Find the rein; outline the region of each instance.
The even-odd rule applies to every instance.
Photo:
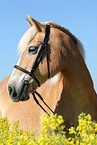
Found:
[[[37,82],[38,86],[39,87],[40,87],[40,83],[36,76],[34,74],[35,71],[42,59],[45,52],[47,63],[48,75],[48,79],[50,76],[49,61],[48,50],[48,46],[47,48],[49,39],[50,31],[50,25],[46,25],[45,36],[44,41],[40,41],[34,40],[32,41],[40,42],[41,44],[41,46],[38,54],[32,68],[30,72],[21,67],[17,65],[16,65],[13,67],[25,73],[31,77]],[[32,94],[35,101],[42,109],[49,117],[50,115],[42,106],[39,102],[36,97],[36,95],[40,98],[46,107],[54,114],[55,114],[52,110],[45,102],[40,94],[34,89],[32,89]],[[65,121],[66,124],[70,126],[74,126],[73,125]],[[25,81],[26,84],[29,84],[29,82]],[[68,129],[64,129],[67,131],[68,131]]]
[[[42,101],[47,108],[54,114],[55,114],[52,110],[45,102],[43,99],[43,98],[37,91],[33,89],[32,92],[33,97],[36,102],[42,109],[49,117],[50,115],[41,105],[37,99],[35,95],[36,94]]]
[[[54,114],[56,113],[54,112],[53,112],[51,108],[47,105],[43,99],[43,97],[34,89],[33,88],[32,93],[33,97],[35,101],[45,113],[49,116],[51,115],[41,106],[41,105],[37,99],[35,95],[35,94],[41,99],[39,100],[43,100],[42,101],[47,108]],[[71,127],[72,125],[74,128],[74,124],[73,126],[72,124],[67,122],[67,121],[64,120],[65,123]],[[68,131],[70,130],[66,128],[63,130]]]

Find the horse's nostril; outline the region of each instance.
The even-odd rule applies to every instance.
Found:
[[[9,94],[11,97],[16,97],[17,95],[17,94],[14,87],[13,86],[9,86],[8,88]]]
[[[8,88],[9,94],[10,96],[12,92],[12,87],[9,86]]]

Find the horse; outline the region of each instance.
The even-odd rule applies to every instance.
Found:
[[[14,69],[10,77],[8,77],[0,83],[0,113],[1,117],[7,117],[9,121],[14,120],[14,121],[19,120],[20,123],[19,128],[23,130],[28,129],[30,130],[33,129],[37,135],[42,125],[41,121],[41,117],[45,114],[43,110],[38,106],[33,97],[33,90],[36,90],[40,94],[51,109],[56,113],[62,115],[65,121],[71,124],[76,125],[78,124],[77,117],[82,112],[91,114],[92,118],[97,121],[97,98],[96,94],[90,74],[84,60],[84,52],[83,47],[80,41],[67,29],[55,23],[51,22],[47,22],[41,23],[35,20],[28,16],[29,20],[27,18],[27,21],[30,27],[26,33],[24,34],[19,43],[18,48],[21,52],[20,58],[17,64],[17,68]],[[33,71],[33,67],[42,47],[44,48],[45,44],[47,48],[47,59],[46,57],[46,53],[44,53],[33,73],[24,73]],[[45,107],[41,100],[37,99],[40,104],[46,109],[49,114],[52,114],[47,107]],[[45,39],[47,35],[48,35],[47,43],[43,44]],[[49,35],[46,31],[47,26],[49,26]]]

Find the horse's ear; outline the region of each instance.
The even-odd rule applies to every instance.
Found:
[[[33,26],[30,21],[26,18],[27,21],[29,26],[32,27]]]
[[[30,27],[34,25],[37,31],[37,32],[41,32],[45,30],[45,26],[32,18],[28,15],[26,16],[28,17],[30,21],[29,22],[27,21],[30,26]]]

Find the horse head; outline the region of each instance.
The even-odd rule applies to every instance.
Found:
[[[19,68],[14,70],[9,80],[8,85],[8,91],[10,96],[12,100],[17,102],[21,100],[22,101],[28,100],[29,98],[29,92],[30,92],[34,89],[36,89],[39,85],[43,84],[47,79],[48,81],[48,72],[49,74],[50,79],[51,78],[60,72],[62,73],[66,72],[66,74],[67,74],[73,70],[72,61],[75,61],[76,56],[79,55],[81,56],[78,49],[77,45],[80,44],[76,38],[66,29],[62,27],[61,26],[51,22],[45,23],[40,23],[28,16],[28,17],[30,21],[27,20],[31,28],[25,33],[20,42],[18,47],[22,50],[22,52],[16,68]],[[46,29],[49,24],[49,30]]]

